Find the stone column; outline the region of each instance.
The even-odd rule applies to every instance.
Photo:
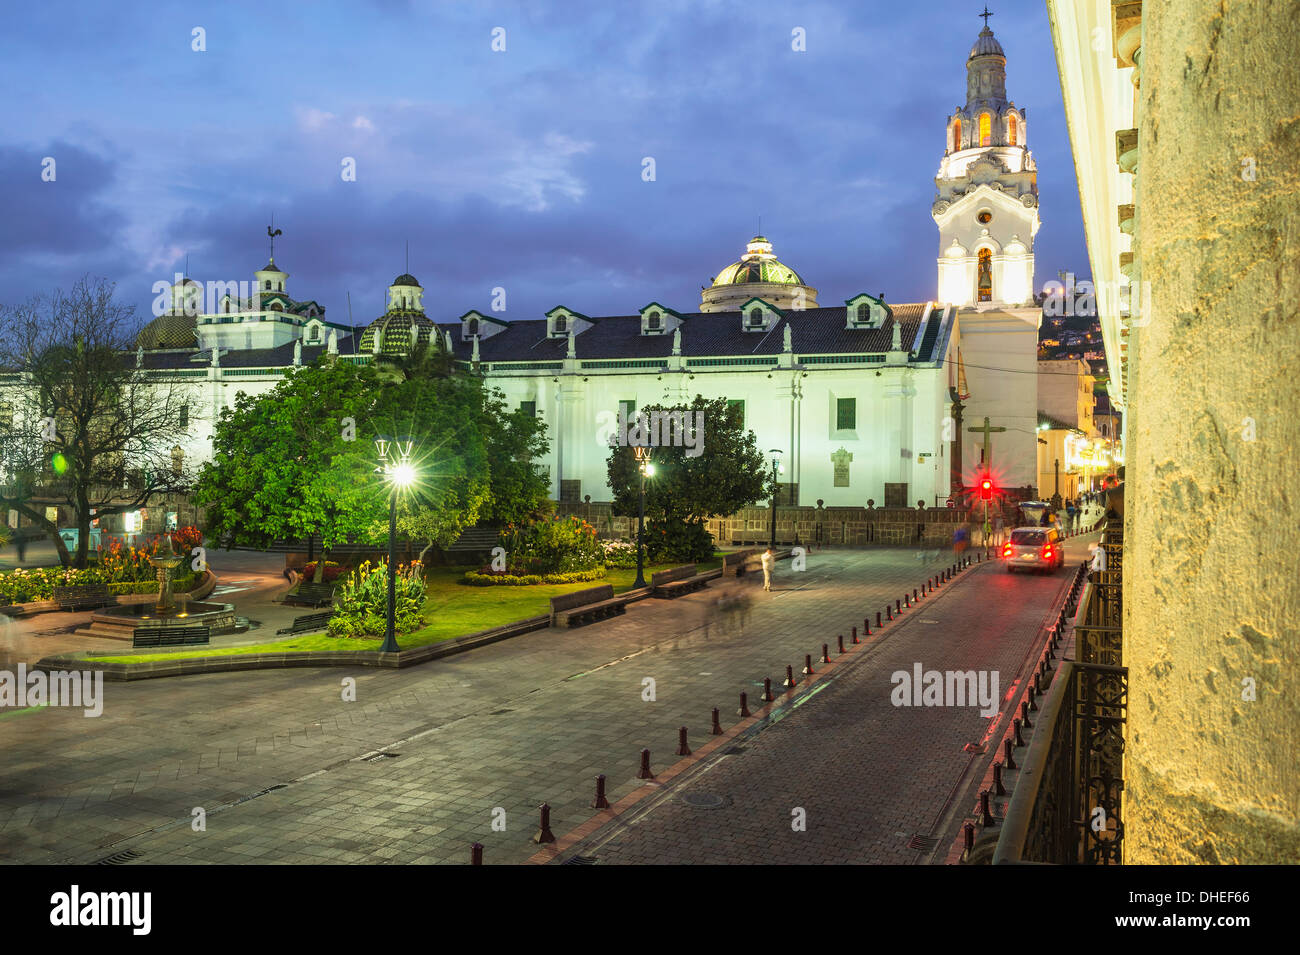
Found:
[[[1291,489],[1300,466],[1300,313],[1300,218],[1296,214],[1296,183],[1300,181],[1295,105],[1300,99],[1300,33],[1253,5],[1150,4],[1142,8],[1136,272],[1151,291],[1150,315],[1130,330],[1131,396],[1125,491],[1124,662],[1131,674],[1125,764],[1128,863],[1281,863],[1300,859],[1300,571],[1296,539],[1300,499]]]

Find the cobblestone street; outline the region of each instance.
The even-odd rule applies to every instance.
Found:
[[[79,710],[47,708],[10,714],[0,722],[7,757],[0,783],[0,858],[12,862],[87,862],[133,848],[141,862],[467,862],[470,842],[482,842],[487,863],[523,862],[536,854],[537,805],[548,800],[557,837],[591,822],[594,777],[606,773],[611,803],[644,789],[635,776],[641,747],[648,747],[661,782],[674,762],[678,726],[687,725],[696,751],[707,742],[711,707],[719,707],[724,729],[736,726],[739,692],[746,691],[756,712],[764,676],[779,686],[787,663],[802,670],[802,660],[864,620],[951,562],[949,553],[883,550],[813,552],[803,574],[781,565],[770,595],[754,580],[722,582],[676,601],[646,600],[630,605],[625,616],[572,631],[541,631],[415,668],[254,671],[105,685],[104,716],[88,721]],[[889,673],[921,661],[927,669],[998,669],[1004,694],[1066,574],[1046,578],[1012,577],[978,564],[811,684],[812,699],[747,740],[740,756],[709,755],[686,771],[685,790],[724,795],[729,805],[713,813],[643,798],[620,821],[653,810],[586,853],[604,861],[896,861],[913,859],[906,838],[929,830],[969,758],[960,748],[989,729],[975,709],[895,708],[889,704]],[[728,627],[713,608],[720,593],[740,590],[752,597],[748,620]],[[808,810],[808,833],[790,832],[790,809]],[[190,821],[199,806],[206,812],[206,831],[194,832]],[[356,679],[357,702],[342,701],[346,678]],[[1071,542],[1070,561],[1083,551],[1082,539]],[[654,700],[646,700],[646,679],[654,680]]]

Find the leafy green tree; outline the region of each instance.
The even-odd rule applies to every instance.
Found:
[[[503,394],[497,388],[484,393],[481,419],[490,473],[490,497],[481,519],[500,524],[523,523],[549,510],[549,481],[534,463],[549,451],[545,422],[522,408],[509,411]]]
[[[212,459],[204,464],[196,484],[195,501],[207,509],[209,535],[227,545],[264,548],[278,540],[295,540],[320,535],[325,550],[368,531],[382,518],[384,501],[375,491],[374,461],[364,464],[363,455],[372,456],[373,447],[356,424],[369,416],[377,388],[374,372],[342,362],[329,361],[295,370],[266,395],[240,394],[233,409],[223,409],[214,432]],[[317,560],[317,579],[321,577],[326,562]]]
[[[728,407],[725,399],[707,399],[698,394],[688,406],[651,405],[638,410],[649,418],[658,414],[685,413],[685,420],[693,426],[698,412],[702,414],[702,428],[695,436],[702,450],[669,443],[661,428],[658,445],[651,448],[650,459],[656,473],[645,482],[647,518],[668,542],[664,553],[671,558],[699,559],[706,547],[711,554],[712,541],[702,523],[709,517],[727,515],[758,502],[770,491],[764,460],[753,433],[744,429],[739,407]],[[607,464],[609,483],[614,492],[615,513],[637,516],[640,472],[631,446],[612,447]]]

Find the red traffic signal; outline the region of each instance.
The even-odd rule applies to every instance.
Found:
[[[992,498],[992,490],[993,486],[991,480],[986,478],[981,481],[980,486],[980,499],[984,501],[990,501]]]

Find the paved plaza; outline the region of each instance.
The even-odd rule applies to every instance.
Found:
[[[636,778],[639,751],[648,746],[656,774],[674,765],[678,726],[686,725],[697,750],[707,741],[711,708],[719,707],[723,728],[735,728],[740,691],[756,710],[764,676],[779,684],[785,670],[844,633],[951,562],[951,554],[900,550],[813,552],[801,574],[782,563],[770,595],[754,580],[715,581],[706,591],[672,601],[640,600],[621,617],[571,631],[543,630],[407,670],[344,668],[253,671],[106,684],[104,715],[90,720],[74,709],[42,708],[0,715],[6,758],[0,777],[0,859],[10,862],[91,862],[130,848],[139,863],[342,862],[465,863],[471,842],[482,842],[488,864],[523,862],[536,855],[537,805],[547,800],[557,837],[590,823],[594,778],[604,772],[613,804],[646,789]],[[961,747],[987,733],[990,722],[971,708],[898,708],[889,704],[890,672],[921,662],[927,669],[998,669],[1004,697],[1068,574],[1040,578],[1002,575],[995,566],[977,565],[830,670],[733,741],[739,753],[716,750],[569,852],[605,862],[915,861],[907,839],[934,830],[972,758]],[[742,591],[751,600],[747,620],[719,616],[716,598]],[[695,810],[679,800],[688,791],[725,797],[722,809]],[[807,809],[807,832],[791,832],[791,808]],[[1082,559],[1085,538],[1070,542],[1069,560]],[[194,831],[195,809],[203,809],[207,829]],[[355,703],[343,698],[355,680]]]

